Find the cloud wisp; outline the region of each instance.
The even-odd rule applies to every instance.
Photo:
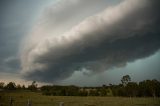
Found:
[[[85,69],[89,70],[93,74],[106,71],[108,69],[115,67],[121,67],[125,66],[127,62],[132,62],[138,59],[144,58],[149,56],[153,54],[160,49],[160,44],[160,26],[159,19],[158,10],[160,3],[158,0],[124,0],[118,5],[109,7],[105,9],[101,12],[97,14],[90,16],[80,19],[74,20],[78,15],[77,11],[72,12],[72,5],[74,9],[78,4],[82,5],[85,0],[77,0],[73,2],[75,0],[70,0],[71,5],[69,5],[69,9],[67,3],[65,4],[66,0],[63,0],[64,4],[58,4],[58,7],[51,8],[51,15],[48,15],[49,14],[47,10],[47,19],[46,17],[41,20],[43,24],[37,24],[42,26],[36,26],[24,45],[24,49],[22,51],[21,61],[22,67],[22,73],[27,79],[32,80],[47,82],[53,82],[63,80],[71,76],[75,71]],[[61,16],[61,12],[66,14],[63,16]],[[53,25],[48,24],[49,22],[53,22]],[[71,13],[67,14],[68,11],[71,11]],[[49,31],[52,29],[53,27],[53,31]],[[64,18],[66,15],[67,19]],[[74,21],[70,20],[73,19]]]

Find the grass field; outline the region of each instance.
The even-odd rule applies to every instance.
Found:
[[[61,102],[64,102],[64,106],[160,106],[160,98],[132,98],[114,97],[71,97],[49,96],[45,96],[40,93],[28,92],[6,92],[4,93],[0,92],[0,106],[9,106],[9,101],[11,96],[12,97],[14,101],[13,104],[13,106],[27,106],[27,101],[29,98],[32,102],[32,106],[59,106],[60,101]]]

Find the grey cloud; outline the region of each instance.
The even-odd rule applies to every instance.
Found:
[[[10,70],[15,70],[20,69],[20,62],[19,57],[15,57],[17,56],[13,57],[10,57],[4,60],[4,62],[3,62],[5,67],[12,69]]]
[[[58,23],[58,25],[60,24],[64,24],[68,22],[69,21],[74,20],[78,18],[82,18],[82,19],[86,17],[87,16],[92,15],[98,12],[103,10],[104,9],[108,6],[114,3],[115,1],[118,2],[123,1],[121,0],[111,0],[113,1],[105,0],[97,0],[99,1],[95,0],[61,0],[56,4],[47,9],[46,10],[46,11],[43,18],[46,18],[43,20],[47,21],[45,22],[46,24],[48,20],[48,24],[52,24],[57,26]],[[51,19],[52,21],[52,22],[50,21]]]
[[[57,36],[58,36],[69,30],[73,27],[80,23],[82,21],[87,17],[91,16],[103,10],[107,7],[111,5],[113,5],[123,0],[114,0],[110,1],[106,0],[67,0],[59,0],[57,3],[45,9],[38,21],[37,23],[33,28],[33,30],[27,39],[30,39],[24,43],[26,43],[27,47],[23,47],[26,48],[32,49],[40,42],[41,42],[48,37]],[[24,52],[24,54],[28,54],[29,50]],[[38,40],[34,40],[37,39],[38,37]],[[29,44],[28,42],[29,40]]]
[[[64,33],[64,32],[69,30],[73,27],[78,24],[82,21],[87,17],[91,16],[102,11],[103,10],[107,7],[116,4],[123,0],[111,0],[113,1],[105,0],[68,0],[60,0],[55,4],[45,9],[44,13],[42,15],[39,20],[37,25],[36,26],[36,31],[38,28],[39,32],[39,33],[34,31],[33,29],[34,34],[35,32],[34,36],[35,36],[39,37],[41,34],[41,37],[54,36],[60,35]],[[31,36],[33,36],[33,35],[32,33]]]
[[[38,42],[33,48],[31,45],[22,52],[22,59],[21,57],[22,65],[22,72],[26,79],[33,80],[48,82],[52,82],[61,80],[65,79],[69,77],[73,74],[75,70],[81,70],[84,68],[88,70],[93,73],[97,73],[102,72],[114,67],[123,67],[126,63],[135,61],[138,59],[144,58],[152,55],[160,49],[160,23],[159,21],[160,17],[158,13],[160,2],[157,0],[140,0],[125,0],[124,2],[114,7],[112,7],[97,15],[88,18],[83,21],[78,25],[74,27],[69,31],[59,36],[48,38],[43,39],[42,42]]]
[[[15,57],[18,58],[19,52],[19,47],[21,46],[21,42],[24,36],[27,35],[36,18],[37,18],[43,8],[44,9],[49,4],[53,2],[53,0],[30,0],[13,0],[15,1],[7,0],[1,0],[0,3],[0,44],[0,72],[17,72],[19,69],[20,64],[19,59],[14,59],[9,62],[9,60],[6,64],[5,60],[11,57]]]

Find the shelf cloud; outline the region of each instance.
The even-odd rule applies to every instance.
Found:
[[[101,0],[97,2],[97,0],[63,0],[45,10],[37,25],[33,29],[28,38],[24,41],[22,50],[21,55],[21,61],[22,73],[26,79],[39,81],[46,82],[54,82],[58,81],[63,80],[70,77],[75,71],[80,71],[84,69],[88,70],[92,73],[95,74],[106,71],[111,68],[118,67],[124,67],[128,62],[132,62],[152,55],[160,49],[160,19],[159,10],[160,0],[123,0],[118,4],[109,6],[106,4],[107,0]],[[97,10],[96,4],[101,8]],[[86,5],[85,2],[88,4],[92,3],[94,5]]]

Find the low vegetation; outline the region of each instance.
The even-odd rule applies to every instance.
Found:
[[[132,82],[130,77],[131,76],[127,75],[122,77],[121,82],[120,84],[116,85],[111,84],[107,85],[103,85],[99,87],[88,87],[68,86],[49,85],[40,87],[36,87],[38,86],[35,80],[34,82],[33,80],[32,84],[27,87],[23,85],[17,84],[17,86],[14,82],[10,82],[7,84],[0,82],[0,106],[8,106],[10,102],[11,103],[13,104],[9,106],[22,106],[28,104],[26,103],[31,103],[35,106],[59,106],[60,101],[61,102],[65,102],[65,106],[115,106],[139,106],[143,105],[152,106],[160,106],[160,82],[156,80],[148,80],[142,81],[138,83],[136,82]]]
[[[3,90],[23,90],[38,91],[42,93],[43,95],[54,96],[113,96],[130,97],[160,97],[160,82],[156,80],[147,80],[139,82],[140,83],[135,82],[131,82],[131,79],[129,75],[125,75],[127,76],[123,76],[121,80],[122,83],[121,83],[117,85],[110,84],[108,85],[103,85],[100,87],[85,87],[71,86],[67,86],[49,85],[38,88],[37,85],[36,81],[33,81],[32,84],[27,87],[27,89],[23,84],[22,86],[18,84],[17,86],[14,82],[9,82],[6,86],[2,81],[0,84],[0,89]]]
[[[10,102],[9,101],[11,96],[13,99],[13,106],[27,106],[28,98],[31,102],[32,106],[61,106],[59,105],[62,101],[64,104],[64,106],[160,106],[160,98],[135,98],[117,97],[104,97],[90,96],[86,97],[74,96],[50,96],[42,95],[42,94],[37,92],[21,91],[9,91],[11,92],[7,92],[3,93],[3,97],[1,93],[0,96],[1,94],[0,105],[1,106],[9,106]]]

